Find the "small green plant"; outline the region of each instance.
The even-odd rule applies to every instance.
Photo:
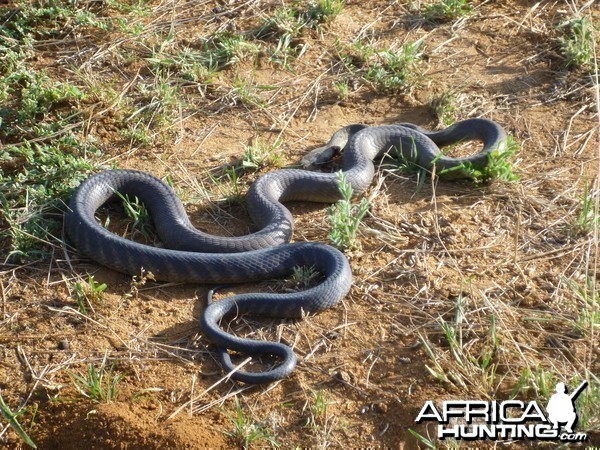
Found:
[[[266,106],[263,100],[259,97],[258,92],[260,90],[270,89],[269,86],[257,86],[252,79],[245,79],[236,74],[234,78],[233,83],[227,95],[227,97],[233,105],[241,104],[250,108],[263,108]]]
[[[418,164],[418,153],[415,141],[411,139],[410,149],[404,149],[401,142],[399,146],[392,149],[388,154],[384,168],[397,172],[417,175],[417,192],[423,188],[428,171],[428,169]]]
[[[143,203],[135,196],[132,200],[128,195],[124,195],[118,192],[115,192],[116,196],[121,200],[123,208],[127,217],[131,220],[131,226],[128,232],[132,235],[139,234],[148,242],[153,242],[155,239],[155,230],[151,220],[150,213]]]
[[[276,36],[279,38],[286,36],[292,39],[298,37],[306,29],[314,29],[318,28],[320,24],[329,22],[335,19],[344,7],[344,0],[311,0],[305,9],[296,6],[277,9],[274,15],[267,18],[262,23],[254,32],[255,36],[262,38],[272,36]]]
[[[1,173],[3,188],[0,189],[0,199],[1,211],[8,226],[0,228],[0,241],[5,239],[7,255],[2,257],[2,262],[9,260],[31,260],[41,258],[47,255],[46,248],[56,241],[61,228],[60,211],[64,209],[65,201],[70,192],[86,175],[91,166],[87,158],[86,149],[94,150],[83,144],[77,148],[78,140],[64,137],[55,141],[55,145],[37,144],[10,145],[0,149],[0,158],[6,165],[14,164],[15,169]]]
[[[157,70],[152,74],[154,75],[149,81],[136,84],[137,98],[135,109],[127,119],[128,124],[136,120],[140,122],[137,126],[145,125],[148,130],[158,128],[169,125],[172,119],[175,115],[181,102],[177,87],[173,83],[169,73],[161,70]]]
[[[314,266],[300,266],[294,268],[292,275],[290,280],[295,287],[299,289],[306,289],[314,285],[320,276],[319,272],[315,268]]]
[[[344,174],[341,170],[338,174],[338,185],[342,198],[335,204],[329,208],[329,219],[331,226],[331,230],[329,234],[329,238],[333,245],[342,251],[348,251],[355,247],[356,243],[356,235],[362,220],[366,214],[369,208],[369,204],[366,198],[362,198],[358,206],[352,206],[351,201],[353,190],[351,184],[347,182]]]
[[[572,233],[575,235],[585,235],[593,231],[599,223],[599,211],[598,211],[594,193],[590,190],[588,181],[585,180],[580,209],[572,226]]]
[[[488,154],[488,158],[487,165],[482,168],[476,168],[470,163],[457,166],[449,169],[442,170],[437,174],[441,177],[446,177],[451,178],[455,177],[456,173],[460,173],[462,177],[471,179],[475,184],[486,183],[493,180],[508,182],[518,181],[519,177],[512,171],[512,166],[508,160],[519,150],[519,146],[513,138],[509,135],[505,147],[502,151],[498,150],[494,150]]]
[[[592,274],[586,274],[584,283],[569,279],[563,279],[567,286],[574,296],[575,302],[573,309],[577,311],[578,316],[575,324],[578,331],[584,335],[594,335],[596,329],[600,329],[600,290],[596,285],[596,277]]]
[[[592,20],[587,16],[581,16],[565,21],[558,26],[562,33],[560,40],[561,49],[564,56],[567,67],[581,67],[588,70],[592,70],[594,66],[594,26]]]
[[[261,25],[254,32],[255,36],[259,38],[265,38],[271,36],[275,36],[280,39],[281,38],[286,37],[290,40],[299,36],[304,28],[306,27],[306,23],[299,10],[289,7],[277,9],[273,15],[263,20]]]
[[[600,410],[600,381],[597,376],[589,372],[588,371],[586,378],[588,381],[588,385],[577,400],[577,410],[579,421],[579,427],[587,432],[596,431],[600,430],[600,417],[598,413]],[[573,382],[574,385],[578,385],[580,381],[578,379]]]
[[[333,87],[338,98],[338,99],[343,101],[347,99],[349,95],[350,89],[348,81],[343,80],[341,81],[337,81],[333,83]]]
[[[233,425],[233,430],[224,432],[228,436],[238,445],[244,449],[249,449],[252,444],[260,442],[266,442],[272,446],[279,447],[278,443],[275,439],[275,435],[273,431],[261,424],[254,423],[251,419],[247,417],[239,401],[236,396],[235,403],[235,416],[225,413]]]
[[[315,22],[320,23],[326,23],[335,19],[341,12],[344,6],[344,0],[313,0],[309,5],[306,14],[309,23]]]
[[[437,450],[439,447],[437,441],[432,440],[409,428],[408,431],[409,433],[425,446],[425,448],[432,450]]]
[[[28,445],[33,448],[37,448],[37,446],[22,427],[17,418],[19,415],[23,413],[23,409],[14,413],[10,408],[5,402],[4,398],[0,394],[0,412],[8,424],[19,437]]]
[[[309,407],[309,415],[306,420],[306,426],[313,429],[314,431],[318,431],[320,424],[324,419],[327,413],[328,404],[325,398],[324,392],[321,390],[316,391],[312,391],[313,400]]]
[[[120,393],[118,385],[124,378],[124,374],[120,373],[114,373],[113,369],[113,365],[107,366],[108,360],[107,355],[105,355],[98,369],[92,364],[87,364],[87,372],[83,374],[79,374],[71,372],[69,374],[75,387],[81,395],[96,402],[103,402],[108,403],[117,400]]]
[[[75,295],[79,310],[82,314],[87,315],[87,307],[89,306],[93,307],[93,304],[102,302],[103,294],[107,287],[106,283],[98,284],[92,275],[88,275],[87,283],[78,280],[75,284]]]
[[[236,203],[240,203],[243,201],[243,197],[240,186],[241,184],[239,180],[237,167],[233,166],[229,166],[224,169],[225,171],[225,178],[227,179],[227,183],[229,187],[229,191],[226,195],[229,202]],[[221,186],[221,184],[218,185]]]
[[[259,140],[255,140],[252,145],[246,146],[244,152],[238,166],[242,171],[257,171],[267,166],[281,167],[282,162],[281,154],[280,156],[277,151],[281,144],[280,139],[271,144],[264,143]]]
[[[203,59],[196,60],[206,67],[211,68],[216,71],[236,64],[242,60],[250,57],[254,57],[259,53],[259,48],[255,43],[249,42],[242,35],[227,33],[217,33],[201,41],[202,47],[202,52],[195,54]]]
[[[367,66],[364,76],[365,80],[374,84],[376,88],[385,92],[393,92],[408,91],[418,82],[420,75],[417,64],[422,52],[423,39],[417,41],[405,43],[399,51],[386,50],[375,53],[375,62]]]
[[[433,3],[425,6],[422,11],[423,17],[428,20],[436,22],[447,22],[452,21],[460,17],[471,13],[473,8],[468,4],[466,0],[440,0],[436,3]]]
[[[436,96],[432,96],[429,100],[429,106],[435,114],[440,125],[448,127],[455,121],[456,101],[456,96],[454,92],[450,90],[448,90]]]

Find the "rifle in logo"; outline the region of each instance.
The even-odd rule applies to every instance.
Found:
[[[573,433],[573,428],[576,423],[578,418],[575,406],[575,400],[587,386],[588,382],[585,380],[568,396],[565,384],[561,382],[557,383],[556,388],[556,393],[552,395],[546,408],[550,422],[553,424],[553,429],[558,429],[560,423],[566,423],[565,431],[569,433]]]

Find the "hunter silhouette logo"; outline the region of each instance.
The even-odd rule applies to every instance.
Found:
[[[559,423],[566,423],[565,430],[568,433],[573,433],[573,428],[576,423],[578,418],[575,406],[575,401],[587,385],[587,381],[583,381],[575,390],[571,395],[567,394],[565,383],[559,382],[556,386],[556,393],[552,395],[546,408],[550,422],[553,424],[553,429],[559,429]]]
[[[415,421],[419,423],[426,421],[436,421],[438,425],[437,437],[441,440],[448,438],[470,440],[520,440],[525,439],[536,440],[587,441],[587,434],[573,432],[578,419],[575,402],[578,397],[587,386],[587,381],[583,381],[571,394],[567,394],[567,388],[563,382],[557,383],[554,393],[549,400],[545,413],[536,401],[524,402],[519,400],[493,401],[468,401],[458,400],[444,401],[439,409],[432,401],[427,401],[420,411]]]

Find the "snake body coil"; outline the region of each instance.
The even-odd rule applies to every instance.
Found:
[[[297,266],[312,266],[323,275],[323,282],[303,292],[279,294],[254,293],[237,295],[209,304],[202,313],[201,326],[207,337],[221,349],[221,360],[228,372],[235,369],[225,349],[252,354],[267,354],[279,357],[283,362],[271,370],[259,373],[235,371],[233,378],[250,383],[265,383],[285,377],[293,370],[296,361],[293,351],[283,344],[263,342],[231,336],[219,327],[220,320],[227,315],[248,313],[253,315],[292,318],[330,308],[346,295],[351,285],[351,272],[347,259],[337,249],[321,244],[308,242],[289,244],[293,233],[293,218],[282,202],[297,200],[336,202],[340,197],[337,175],[285,168],[260,177],[250,188],[246,198],[248,210],[258,229],[255,233],[238,237],[223,237],[206,234],[193,227],[180,200],[171,188],[147,173],[128,170],[110,170],[91,176],[74,191],[65,219],[68,235],[79,250],[100,264],[133,275],[139,274],[142,268],[160,280],[209,284],[246,282],[284,277],[291,274]],[[342,168],[355,193],[362,193],[369,187],[374,174],[373,161],[393,147],[400,149],[407,158],[415,154],[419,165],[428,168],[434,162],[440,169],[448,169],[467,162],[478,168],[485,167],[490,152],[504,150],[506,136],[501,127],[492,121],[481,119],[468,119],[439,132],[430,132],[411,124],[370,127],[356,125],[340,129],[320,151],[336,148],[344,148]],[[158,234],[165,248],[158,248],[134,242],[116,235],[102,227],[95,218],[96,210],[113,197],[116,192],[138,197],[150,212]],[[484,148],[472,157],[454,159],[441,155],[438,147],[465,140],[481,140]]]

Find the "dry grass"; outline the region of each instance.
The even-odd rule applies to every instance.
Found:
[[[0,137],[0,245],[3,264],[0,274],[0,394],[25,431],[42,448],[75,448],[82,439],[108,449],[136,442],[145,447],[227,447],[234,430],[237,444],[336,448],[344,446],[417,447],[409,428],[426,437],[433,431],[413,422],[423,402],[458,398],[547,400],[556,382],[587,379],[592,386],[581,400],[580,421],[596,446],[600,439],[598,408],[598,337],[600,298],[598,293],[600,184],[598,61],[595,46],[592,66],[567,64],[561,49],[563,22],[580,16],[599,23],[592,2],[471,2],[473,10],[440,25],[420,14],[426,2],[347,2],[337,16],[316,15],[306,2],[296,4],[248,0],[226,8],[217,2],[176,0],[167,2],[48,3],[48,11],[10,1],[0,16],[6,30],[0,48],[8,66],[0,71],[3,86]],[[147,273],[132,280],[85,260],[63,239],[61,215],[70,190],[90,172],[113,166],[146,170],[173,184],[198,227],[222,235],[244,234],[252,230],[242,199],[247,188],[260,174],[296,163],[307,150],[325,142],[338,127],[357,122],[376,124],[406,121],[433,128],[449,116],[455,119],[480,116],[498,120],[522,147],[510,162],[520,181],[475,186],[381,168],[367,197],[370,208],[357,235],[358,244],[348,255],[355,279],[351,294],[334,310],[295,322],[243,317],[227,325],[237,335],[287,342],[298,354],[299,366],[290,378],[263,388],[238,385],[223,373],[210,343],[200,334],[197,323],[206,287],[155,283]],[[68,374],[83,373],[88,365],[113,367],[122,377],[116,402],[99,405],[81,396]],[[330,229],[324,205],[289,205],[297,221],[295,239],[326,242]],[[23,444],[10,424],[1,421],[0,442],[13,448]],[[290,288],[290,283],[262,283],[219,293]],[[398,63],[403,47],[420,41],[419,54],[403,65]],[[242,430],[264,433],[268,440],[250,442]],[[274,16],[280,21],[269,33],[256,31]],[[124,231],[125,219],[109,209],[113,225]],[[240,357],[238,367],[256,363]]]

